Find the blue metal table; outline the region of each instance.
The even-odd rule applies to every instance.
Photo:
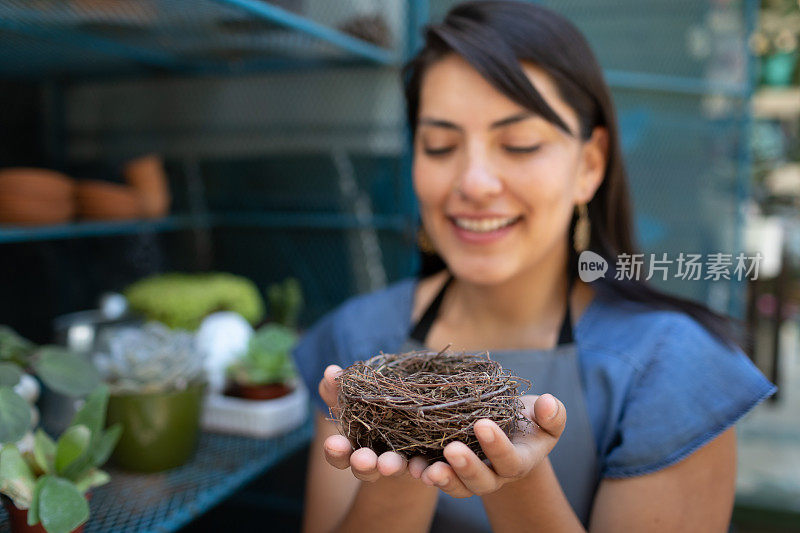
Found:
[[[223,500],[254,478],[304,446],[311,438],[314,424],[309,420],[301,427],[283,436],[270,439],[257,439],[208,433],[202,433],[196,457],[186,465],[166,472],[153,474],[134,474],[108,469],[112,476],[111,483],[93,491],[90,503],[91,517],[85,528],[85,533],[101,532],[105,533],[160,532],[175,531]],[[0,532],[11,531],[5,510],[0,507]]]

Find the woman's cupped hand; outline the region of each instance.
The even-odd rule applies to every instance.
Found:
[[[562,402],[550,394],[538,395],[526,395],[520,397],[524,407],[522,413],[533,424],[521,424],[520,429],[511,440],[492,420],[482,419],[475,423],[474,432],[487,458],[484,462],[464,443],[457,441],[447,444],[443,452],[446,461],[429,462],[419,455],[410,459],[390,450],[379,455],[370,448],[353,449],[348,439],[341,435],[329,436],[324,443],[324,452],[327,462],[337,469],[349,469],[356,478],[368,482],[376,481],[382,477],[410,476],[429,486],[435,486],[449,495],[459,498],[492,493],[509,483],[523,478],[546,459],[563,432],[566,422],[566,409]],[[336,378],[341,372],[341,368],[331,364],[325,370],[319,385],[319,393],[334,415],[338,417],[338,385]]]

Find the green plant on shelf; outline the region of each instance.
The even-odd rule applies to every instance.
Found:
[[[255,284],[246,278],[225,273],[167,273],[143,279],[129,286],[124,292],[132,309],[150,320],[158,321],[172,328],[196,330],[207,315],[219,311],[233,311],[239,313],[252,324],[257,324],[264,316],[264,302]]]
[[[33,450],[21,451],[14,445],[5,445],[0,452],[0,492],[18,509],[27,511],[27,523],[32,526],[40,523],[48,533],[66,533],[74,530],[89,519],[89,508],[86,498],[87,491],[109,482],[110,476],[100,468],[109,458],[120,436],[122,428],[118,424],[104,431],[109,392],[106,387],[100,386],[91,393],[68,427],[55,442],[41,428],[35,433]]]
[[[90,361],[82,356],[57,346],[39,346],[21,336],[8,326],[0,325],[0,443],[13,443],[22,438],[31,425],[31,406],[13,390],[25,373],[30,373],[36,376],[48,387],[54,391],[72,397],[82,397],[94,390],[100,382],[100,376]]]
[[[108,423],[120,422],[123,426],[123,432],[112,460],[123,469],[144,472],[154,472],[176,467],[188,461],[196,448],[206,380],[204,357],[197,351],[194,333],[172,329],[156,322],[151,322],[139,327],[121,327],[105,331],[100,337],[94,357],[95,363],[111,391],[108,408]]]
[[[758,27],[750,38],[750,48],[755,55],[761,58],[761,80],[765,85],[780,86],[789,86],[796,77],[797,63],[799,53],[798,46],[800,42],[800,11],[796,0],[778,0],[764,5],[758,20]]]
[[[94,361],[104,380],[112,389],[112,393],[156,393],[186,389],[188,386],[205,381],[204,359],[198,352],[193,334],[186,331],[170,329],[158,322],[150,322],[141,327],[124,327],[108,330],[99,339]]]
[[[247,351],[228,368],[227,375],[230,380],[241,385],[263,385],[287,383],[296,377],[296,372],[291,355],[291,351],[297,341],[297,335],[293,329],[277,324],[267,324],[254,333],[249,342]]]
[[[269,313],[272,319],[280,324],[292,328],[296,328],[298,319],[304,303],[302,288],[298,280],[294,278],[287,278],[283,282],[270,285],[267,291],[267,296],[269,307]]]

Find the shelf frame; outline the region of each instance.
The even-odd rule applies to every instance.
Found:
[[[343,32],[290,12],[277,6],[257,0],[212,0],[216,3],[239,8],[249,14],[299,32],[331,44],[354,55],[379,64],[390,65],[397,63],[401,57],[391,51],[351,36]]]
[[[66,71],[47,69],[40,73],[23,70],[16,74],[8,73],[3,75],[11,78],[32,79],[59,77],[79,80],[123,76],[130,70],[136,76],[148,75],[147,68],[154,69],[156,73],[173,72],[183,75],[197,74],[202,75],[251,74],[298,68],[320,68],[364,64],[384,66],[399,65],[405,55],[405,51],[384,48],[269,3],[258,0],[207,0],[218,6],[239,11],[245,16],[265,21],[331,46],[344,53],[344,57],[296,57],[268,54],[239,63],[223,61],[182,58],[177,52],[166,49],[122,42],[114,39],[92,34],[77,27],[56,25],[25,20],[0,19],[0,29],[27,37],[121,60],[129,64],[123,68],[112,66],[100,74],[80,69]],[[419,0],[413,0],[411,4],[416,5]],[[412,7],[411,12],[416,14],[416,8]]]
[[[212,229],[222,227],[226,228],[305,229],[340,230],[370,228],[401,233],[413,232],[415,227],[414,218],[408,215],[398,214],[375,215],[365,220],[344,213],[282,212],[217,212],[199,217],[191,215],[174,215],[159,219],[116,221],[78,222],[66,224],[34,227],[24,227],[0,226],[0,244],[84,238],[118,236],[160,232],[172,232],[201,228]]]

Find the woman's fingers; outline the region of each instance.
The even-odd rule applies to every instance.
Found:
[[[404,457],[397,453],[389,451],[382,454],[377,458],[377,469],[382,476],[398,476],[405,473],[408,462]]]
[[[475,422],[474,431],[484,452],[491,463],[493,469],[499,476],[507,478],[518,478],[528,472],[532,466],[526,463],[516,447],[496,423],[486,418]]]
[[[550,453],[563,432],[566,422],[566,409],[561,401],[550,394],[538,396],[521,396],[524,407],[523,414],[534,422],[535,426],[526,428],[522,436],[515,437],[513,443],[495,423],[486,419],[477,421],[474,430],[484,452],[491,463],[493,471],[503,478],[516,479],[525,475]],[[465,479],[465,484],[469,487],[471,483]]]
[[[462,481],[451,466],[441,461],[437,461],[426,468],[422,474],[420,479],[427,485],[437,487],[444,492],[456,498],[465,498],[473,495],[474,492],[469,489]]]
[[[355,477],[361,480],[370,482],[375,481],[381,477],[381,473],[378,470],[378,457],[374,451],[368,448],[361,448],[350,454],[350,467],[352,472]]]
[[[341,374],[342,370],[338,365],[329,365],[324,372],[323,379],[320,381],[318,389],[321,397],[328,407],[334,410],[336,409],[338,402],[338,385],[335,380],[336,377]]]
[[[340,435],[332,435],[324,441],[324,450],[326,461],[336,468],[342,470],[350,468],[354,476],[365,481],[373,481],[382,476],[399,476],[406,472],[407,462],[405,458],[394,452],[385,452],[378,457],[372,449],[364,448],[354,451],[348,439]]]
[[[533,406],[533,421],[543,430],[553,438],[558,439],[562,434],[566,424],[567,415],[565,405],[551,394],[544,394],[535,399]]]
[[[524,396],[520,398],[525,406],[523,414],[534,423],[523,429],[523,433],[513,438],[514,447],[523,464],[534,466],[550,453],[558,441],[564,430],[567,418],[566,409],[562,402],[550,394],[545,394],[540,396]]]
[[[449,465],[460,481],[471,493],[479,495],[490,493],[498,488],[497,474],[482,461],[478,457],[466,444],[456,441],[448,444],[444,449],[443,453]]]
[[[420,479],[425,469],[429,466],[428,461],[424,458],[420,456],[415,456],[410,459],[408,466],[409,473],[412,477],[416,479]]]
[[[342,470],[350,467],[350,457],[353,450],[348,439],[340,435],[333,435],[324,440],[324,450],[326,461],[334,467]]]

